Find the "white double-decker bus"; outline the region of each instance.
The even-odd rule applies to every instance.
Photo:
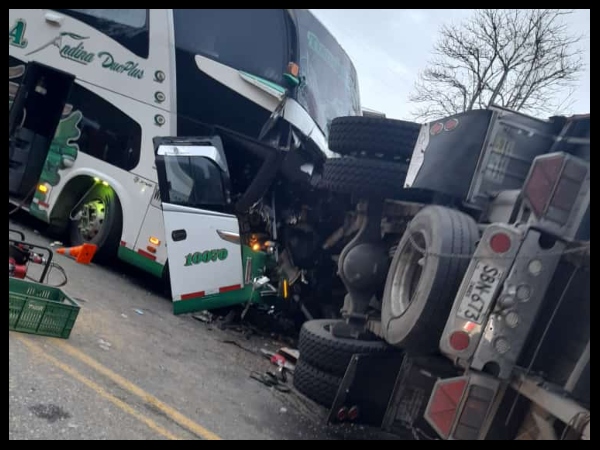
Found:
[[[206,125],[218,125],[252,138],[261,138],[274,116],[281,115],[296,146],[316,161],[328,157],[327,126],[335,116],[361,115],[356,75],[353,64],[334,38],[308,10],[262,9],[9,9],[9,201],[70,236],[70,246],[88,242],[98,245],[97,257],[106,259],[116,256],[155,275],[163,276],[167,259],[164,226],[157,183],[153,138],[161,136],[196,136],[205,134]],[[235,184],[236,168],[228,167]]]

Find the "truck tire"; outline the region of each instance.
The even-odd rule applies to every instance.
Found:
[[[300,358],[295,368],[293,378],[293,385],[299,392],[317,403],[327,408],[331,407],[335,399],[337,392],[342,381],[342,377],[332,375],[318,369],[306,362]]]
[[[362,156],[406,162],[411,156],[420,131],[420,124],[405,121],[383,118],[376,118],[360,116],[337,117],[331,123],[328,142],[330,150],[342,155]]]
[[[317,187],[341,194],[355,194],[368,197],[373,196],[388,198],[395,198],[402,191],[408,168],[407,164],[393,163],[377,160],[348,157],[328,159],[324,164],[322,175]]]
[[[456,294],[469,263],[469,256],[473,254],[479,237],[478,227],[471,217],[461,212],[440,206],[427,206],[417,213],[399,242],[388,273],[382,301],[382,331],[384,339],[390,344],[416,354],[429,354],[437,351],[440,338]],[[417,249],[415,244],[431,253],[425,256]],[[446,255],[457,255],[450,258]]]
[[[353,354],[368,354],[383,353],[392,349],[383,341],[378,339],[370,340],[360,340],[349,338],[338,338],[330,332],[332,325],[340,320],[324,319],[307,321],[303,324],[300,333],[298,347],[301,357],[304,361],[319,369],[334,375],[344,376]]]
[[[108,262],[116,256],[122,232],[122,211],[120,201],[112,188],[97,184],[85,197],[79,204],[76,211],[72,211],[74,216],[82,215],[76,220],[72,220],[69,225],[70,241],[71,246],[76,246],[86,243],[96,244],[97,248],[93,261]]]

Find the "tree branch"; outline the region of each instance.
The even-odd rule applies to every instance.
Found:
[[[556,96],[573,86],[584,67],[581,51],[576,46],[583,36],[570,33],[563,19],[570,14],[571,10],[546,9],[508,10],[482,9],[474,12],[473,16],[461,24],[443,26],[433,50],[433,58],[426,69],[421,73],[409,100],[422,106],[418,111],[419,118],[428,119],[440,114],[453,114],[477,108],[484,108],[495,103],[512,109],[532,112],[549,110]]]

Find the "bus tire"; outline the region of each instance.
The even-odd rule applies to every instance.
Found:
[[[388,272],[382,303],[381,325],[384,339],[391,345],[396,346],[417,354],[429,354],[438,351],[440,338],[459,287],[470,261],[468,257],[473,254],[479,237],[479,232],[475,221],[469,216],[461,212],[440,206],[427,206],[417,213],[409,224],[398,245]],[[415,244],[431,253],[426,256],[416,248]],[[454,258],[444,255],[457,255]]]
[[[114,190],[108,186],[96,185],[81,201],[76,211],[72,211],[72,216],[77,220],[71,220],[70,227],[70,240],[72,247],[86,243],[96,244],[97,248],[94,258],[95,261],[108,262],[116,256],[122,232],[122,210],[120,202]]]
[[[331,332],[331,326],[339,320],[320,319],[305,322],[302,326],[299,337],[298,347],[302,360],[317,368],[333,375],[344,376],[353,354],[378,354],[388,352],[391,348],[383,341],[378,339],[368,340],[335,337]]]
[[[335,376],[320,370],[303,360],[301,356],[296,365],[293,376],[293,385],[299,392],[317,403],[327,408],[331,407],[335,399],[337,392],[342,381],[342,377]]]
[[[406,121],[384,118],[356,116],[340,117],[333,119],[330,128],[328,141],[330,150],[341,155],[360,156],[406,162],[412,155],[420,130],[420,124]]]
[[[375,197],[394,198],[399,196],[402,191],[408,168],[406,164],[395,163],[372,159],[363,159],[354,157],[331,158],[324,162],[322,175],[318,183],[318,187],[340,194],[354,194],[366,197],[377,196]]]

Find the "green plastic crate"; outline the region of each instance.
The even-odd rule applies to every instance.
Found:
[[[68,339],[79,313],[80,307],[74,300],[70,298],[60,289],[42,284],[9,277],[9,329],[11,330],[45,336],[49,336]]]

